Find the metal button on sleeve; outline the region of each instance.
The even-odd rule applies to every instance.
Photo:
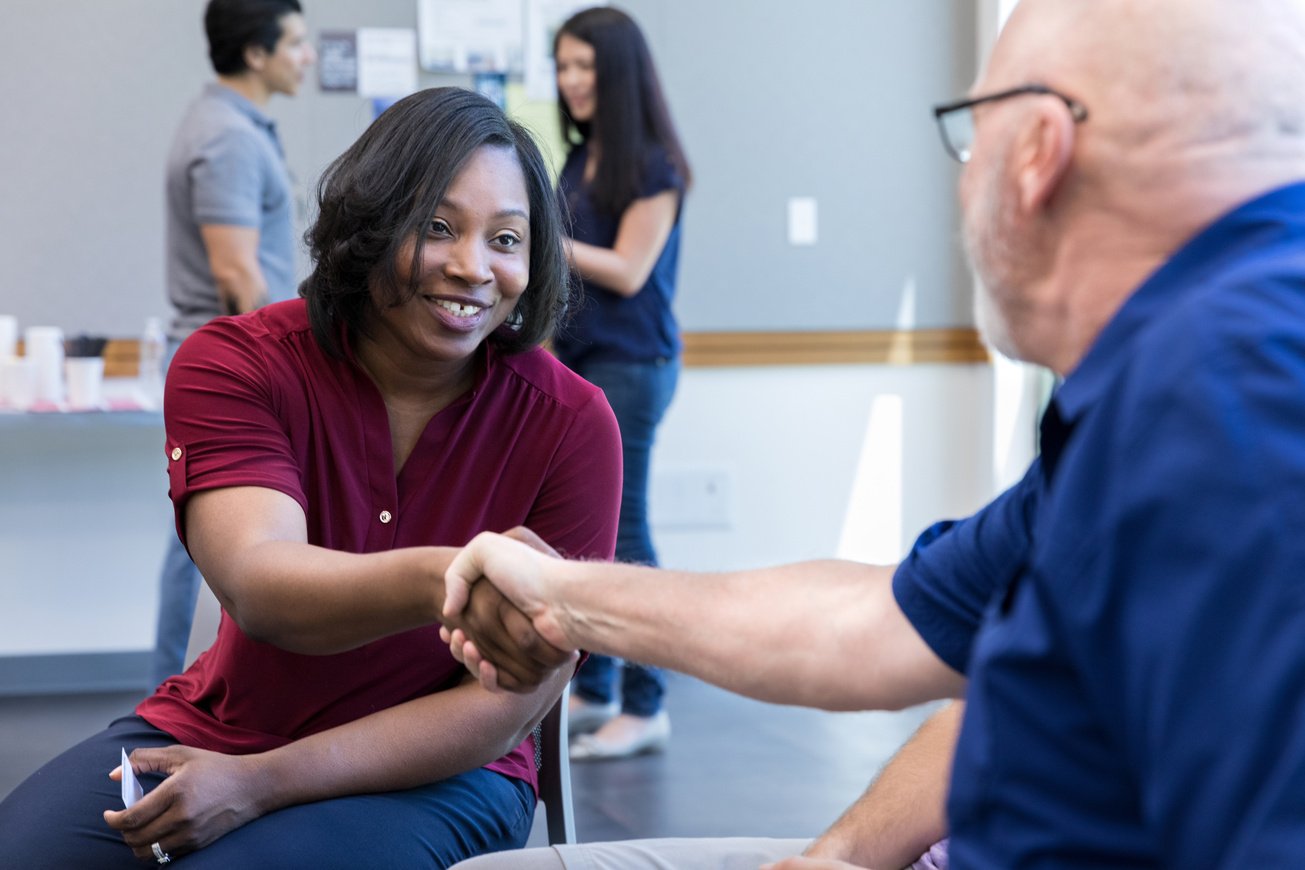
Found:
[[[379,519],[381,523],[386,524],[390,522],[392,518],[392,514],[387,510],[383,510],[379,515]]]
[[[171,459],[174,461],[180,460],[183,454],[181,447],[174,447],[171,453]]]

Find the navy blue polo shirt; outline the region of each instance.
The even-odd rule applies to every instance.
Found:
[[[586,361],[651,362],[677,357],[681,349],[679,330],[672,308],[677,279],[684,180],[660,146],[651,148],[645,160],[639,198],[649,198],[671,189],[680,193],[681,201],[672,230],[644,286],[634,297],[623,297],[595,283],[581,280],[582,295],[571,317],[555,339],[554,346],[559,358],[572,368]],[[606,248],[613,248],[622,215],[608,213],[597,208],[583,176],[589,146],[585,142],[571,150],[559,178],[558,196],[572,222],[570,236],[576,241]]]
[[[940,657],[969,674],[968,706],[956,757],[949,807],[954,868],[1075,867],[1285,867],[1305,864],[1305,185],[1293,185],[1258,198],[1229,213],[1192,239],[1131,296],[1053,398],[1042,424],[1042,457],[1019,486],[1029,511],[1006,511],[1007,522],[987,536],[955,537],[965,524],[916,549],[893,581],[899,603]],[[991,589],[970,656],[957,651],[986,584]],[[1011,578],[983,569],[988,560],[1009,566],[1011,551],[1025,552]]]

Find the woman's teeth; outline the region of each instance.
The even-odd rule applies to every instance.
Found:
[[[464,304],[442,300],[435,300],[437,305],[452,313],[455,317],[469,317],[477,313],[482,310],[482,306]]]

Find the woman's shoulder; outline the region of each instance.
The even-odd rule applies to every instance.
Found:
[[[535,393],[538,398],[574,413],[582,410],[591,405],[595,397],[603,395],[601,390],[574,373],[549,352],[541,347],[514,354],[497,356],[496,367],[502,372],[504,377]]]
[[[243,338],[254,340],[261,338],[280,338],[293,333],[310,330],[305,300],[298,298],[269,304],[242,315],[216,317],[200,327],[194,335],[202,335],[216,341],[233,338]]]
[[[644,145],[642,154],[645,165],[671,165],[673,161],[670,149],[660,142],[655,141],[649,141]]]
[[[685,185],[683,175],[670,150],[660,143],[653,142],[647,145],[643,153],[642,196],[650,196],[671,189],[683,192]]]
[[[565,156],[559,174],[560,178],[579,178],[583,171],[584,166],[588,158],[588,144],[582,143],[571,145]]]
[[[312,336],[303,299],[294,299],[269,305],[243,315],[215,318],[202,326],[182,343],[177,355],[178,360],[199,365],[208,370],[262,368],[280,368],[268,361],[283,351],[288,341]]]

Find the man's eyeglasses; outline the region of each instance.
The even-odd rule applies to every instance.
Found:
[[[975,131],[973,108],[978,105],[1024,95],[1050,95],[1059,99],[1067,106],[1075,123],[1085,121],[1088,116],[1087,108],[1074,99],[1042,85],[1031,84],[991,94],[937,106],[933,109],[945,148],[951,156],[961,163],[967,163],[971,157]]]

